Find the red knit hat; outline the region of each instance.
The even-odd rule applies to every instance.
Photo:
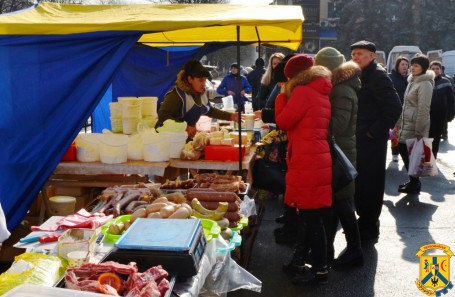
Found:
[[[291,78],[301,71],[305,70],[313,66],[314,64],[314,59],[310,56],[306,54],[298,54],[300,55],[296,55],[290,59],[289,60],[286,64],[284,71],[284,73],[286,77]]]

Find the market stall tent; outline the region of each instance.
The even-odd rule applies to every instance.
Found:
[[[303,16],[301,6],[249,6],[216,4],[178,5],[68,5],[49,3],[41,3],[28,9],[0,16],[0,126],[0,200],[5,212],[9,228],[13,229],[19,224],[37,195],[86,120],[106,93],[127,58],[138,43],[155,47],[170,46],[198,46],[209,43],[241,42],[248,43],[265,43],[297,49],[301,42]],[[155,66],[160,73],[176,71],[188,57],[181,56],[175,62],[171,53],[161,49],[163,56],[157,55]],[[197,55],[198,48],[193,48],[189,55]]]

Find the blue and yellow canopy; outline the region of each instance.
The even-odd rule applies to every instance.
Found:
[[[237,41],[237,27],[240,27],[239,41],[248,43],[258,42],[271,44],[297,50],[302,40],[302,23],[304,19],[301,6],[287,6],[277,5],[255,6],[216,4],[201,4],[193,5],[165,4],[103,5],[77,5],[49,3],[45,2],[32,8],[15,13],[0,16],[0,34],[31,35],[68,34],[104,31],[137,31],[144,32],[139,42],[157,46],[182,45],[199,45],[209,42],[230,42]]]

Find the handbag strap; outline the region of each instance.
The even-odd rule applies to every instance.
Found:
[[[333,146],[333,144],[335,141],[335,137],[333,135],[333,125],[332,120],[330,120],[328,130],[327,141],[328,139],[329,146]]]

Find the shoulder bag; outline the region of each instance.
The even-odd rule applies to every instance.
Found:
[[[336,143],[332,135],[331,130],[332,123],[330,123],[329,137],[328,140],[329,145],[332,159],[332,193],[336,193],[343,188],[353,181],[354,181],[358,174],[357,170],[344,153],[341,149]]]

